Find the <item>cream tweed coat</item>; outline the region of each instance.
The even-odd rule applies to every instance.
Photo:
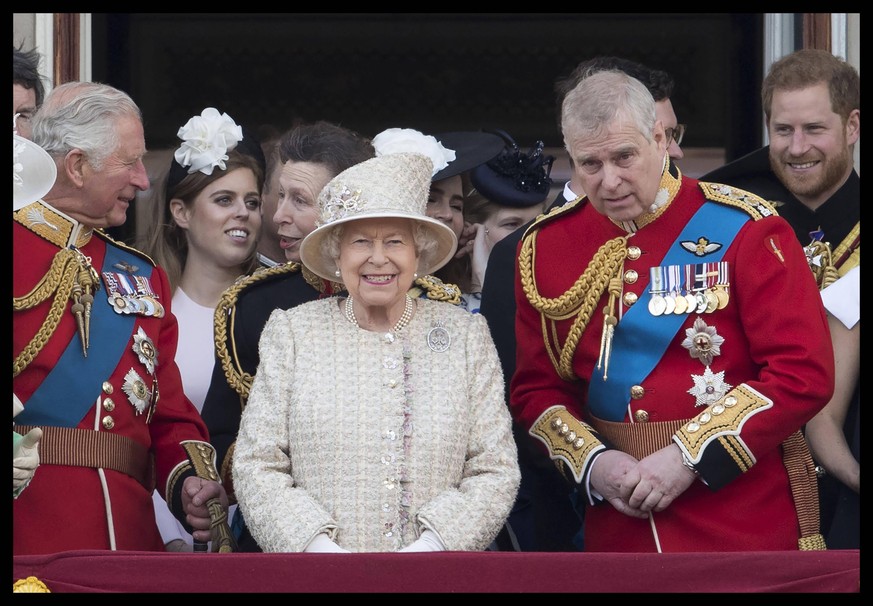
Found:
[[[348,322],[334,297],[272,312],[260,340],[260,363],[241,422],[232,463],[236,496],[251,533],[264,552],[301,552],[319,532],[326,532],[341,546],[353,552],[393,552],[413,542],[425,528],[436,533],[448,550],[483,550],[493,541],[511,510],[519,485],[520,473],[497,353],[484,318],[445,303],[416,298],[416,312],[410,324],[390,339],[385,334],[363,330]],[[451,339],[446,351],[434,351],[428,344],[428,334],[434,328],[443,327]]]

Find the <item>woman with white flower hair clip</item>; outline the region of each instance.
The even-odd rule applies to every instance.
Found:
[[[500,530],[515,499],[520,475],[498,357],[484,318],[434,300],[410,297],[408,292],[418,274],[432,273],[454,256],[458,241],[450,227],[425,215],[431,179],[453,153],[432,137],[404,128],[402,145],[385,145],[378,135],[374,140],[377,157],[351,167],[333,178],[319,195],[320,225],[304,239],[300,251],[302,263],[321,278],[343,282],[349,296],[323,299],[273,312],[260,337],[261,360],[240,425],[232,463],[236,498],[254,539],[265,552],[393,552],[486,549]]]
[[[184,392],[200,412],[210,383],[214,361],[214,313],[222,293],[239,278],[252,272],[258,267],[257,242],[262,223],[261,198],[265,175],[265,158],[260,143],[227,114],[209,106],[190,119],[177,133],[182,142],[173,154],[164,186],[155,188],[158,199],[151,202],[158,214],[143,247],[167,272],[173,290],[172,307],[179,324],[179,346],[176,358],[182,377]],[[155,494],[157,521],[169,550],[192,550],[192,539],[170,515],[165,503]]]

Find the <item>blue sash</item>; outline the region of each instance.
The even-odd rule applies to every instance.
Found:
[[[90,345],[87,358],[83,357],[81,341],[76,331],[58,362],[31,397],[24,404],[26,409],[15,418],[16,423],[31,425],[76,427],[96,401],[102,390],[102,382],[110,378],[130,343],[130,338],[125,339],[120,337],[132,334],[136,320],[135,316],[116,313],[107,301],[105,288],[95,293],[90,326]],[[120,248],[107,244],[103,271],[110,271],[115,263],[123,262],[142,265],[142,259]]]
[[[652,293],[647,289],[615,327],[608,377],[604,382],[602,372],[595,370],[589,383],[588,404],[590,412],[597,418],[615,422],[623,421],[630,398],[631,386],[640,385],[660,360],[676,333],[686,320],[687,314],[668,314],[655,317],[648,312],[648,304]],[[707,255],[707,262],[719,262],[738,232],[750,217],[746,212],[730,206],[706,201],[686,225],[661,262],[662,266],[685,265],[690,253],[679,244],[683,241],[696,242],[703,233],[710,239],[724,244],[720,249]]]

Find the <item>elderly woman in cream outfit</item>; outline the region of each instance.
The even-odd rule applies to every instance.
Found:
[[[233,467],[237,498],[254,538],[265,552],[358,552],[484,550],[496,536],[514,503],[520,476],[497,353],[484,318],[443,302],[409,298],[406,294],[417,274],[433,273],[453,256],[458,242],[450,228],[424,215],[431,176],[455,156],[432,138],[407,129],[391,129],[373,139],[377,157],[350,168],[331,180],[319,196],[320,226],[301,243],[302,263],[327,280],[343,280],[349,297],[324,299],[272,313],[260,340],[261,362],[241,421]]]

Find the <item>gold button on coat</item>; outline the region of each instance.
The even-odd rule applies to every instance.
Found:
[[[625,283],[630,284],[635,283],[638,279],[638,272],[632,269],[626,271],[624,275],[624,279]]]
[[[113,400],[110,398],[105,398],[103,401],[103,407],[106,411],[111,412],[115,409],[115,405]]]
[[[637,293],[631,292],[626,292],[623,296],[623,300],[626,306],[631,306],[637,301],[638,297]]]
[[[648,422],[649,418],[649,413],[644,410],[638,410],[634,412],[634,417],[637,422],[642,423]]]
[[[112,394],[114,390],[113,386],[112,385],[109,381],[104,381],[102,384],[102,389],[105,394]]]
[[[633,260],[638,260],[641,255],[641,249],[636,246],[630,246],[627,250],[626,255],[628,259]]]
[[[115,424],[114,420],[111,416],[107,415],[108,416],[103,417],[102,422],[103,427],[108,430],[110,430],[114,428]]]
[[[632,399],[641,399],[645,395],[645,391],[643,387],[639,385],[635,385],[631,387],[630,392]]]

